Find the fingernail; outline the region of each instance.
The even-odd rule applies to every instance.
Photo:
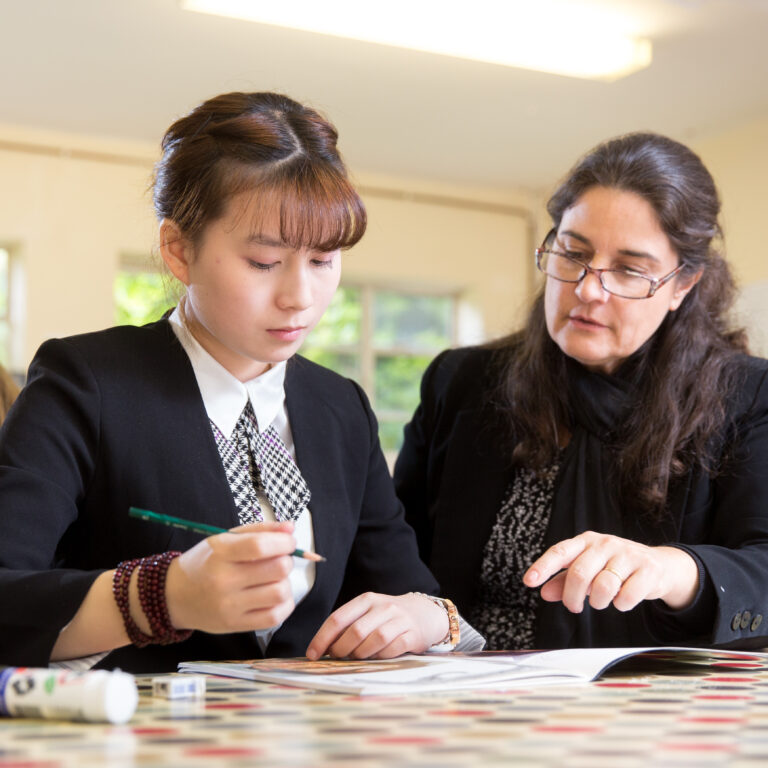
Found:
[[[537,570],[529,570],[524,576],[524,580],[529,581],[537,582],[541,576]]]

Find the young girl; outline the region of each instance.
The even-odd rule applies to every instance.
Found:
[[[187,290],[171,316],[140,328],[121,327],[44,343],[33,360],[27,384],[0,432],[0,664],[44,665],[56,661],[143,671],[172,670],[180,660],[308,655],[387,657],[457,644],[451,602],[432,597],[438,585],[418,557],[412,531],[405,523],[378,443],[376,420],[360,387],[294,354],[331,301],[339,281],[342,251],[363,236],[367,216],[337,151],[335,128],[314,111],[278,94],[233,92],[209,100],[172,125],[165,136],[153,186],[162,259]],[[128,517],[131,505],[236,531],[209,537]],[[321,553],[327,561],[318,563],[292,556],[296,548]]]

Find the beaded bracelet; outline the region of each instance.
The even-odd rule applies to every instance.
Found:
[[[132,644],[140,648],[153,644],[168,644],[185,640],[192,634],[192,630],[176,630],[170,623],[165,594],[165,584],[168,568],[172,560],[182,553],[172,551],[143,558],[124,561],[118,564],[113,579],[113,594],[122,617],[127,634]],[[148,635],[141,631],[130,615],[129,589],[132,572],[139,566],[138,590],[141,607],[150,625],[153,635]]]
[[[132,618],[130,614],[129,589],[131,576],[136,567],[142,562],[140,558],[120,562],[117,567],[113,576],[113,594],[124,623],[125,629],[131,643],[140,648],[147,646],[155,641],[153,637],[142,632]]]
[[[179,642],[185,640],[192,634],[192,630],[177,630],[171,624],[166,601],[165,587],[167,572],[172,561],[182,553],[174,550],[157,555],[152,555],[142,559],[138,580],[138,590],[141,607],[150,625],[154,643],[164,645]]]

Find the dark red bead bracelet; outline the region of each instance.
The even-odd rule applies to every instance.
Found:
[[[192,634],[192,630],[177,630],[171,624],[167,606],[165,590],[167,571],[173,559],[181,554],[177,550],[142,558],[123,561],[117,565],[113,578],[113,594],[122,617],[126,631],[131,643],[141,648],[151,644],[170,644],[185,640]],[[152,635],[144,634],[133,620],[130,613],[129,588],[132,572],[139,567],[138,582],[138,591],[140,604],[150,626]]]

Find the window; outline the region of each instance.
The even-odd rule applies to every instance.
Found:
[[[378,418],[383,449],[391,458],[401,447],[403,427],[410,419],[419,400],[419,386],[423,372],[436,353],[452,345],[455,339],[456,296],[451,294],[429,294],[349,285],[340,287],[329,308],[301,351],[303,355],[344,375],[359,381],[367,393]]]
[[[170,279],[158,270],[148,268],[146,258],[123,257],[114,284],[115,322],[119,325],[142,325],[159,319],[167,309],[175,304],[175,298],[169,284]]]
[[[10,367],[11,324],[10,309],[10,294],[11,276],[10,254],[7,248],[0,247],[0,362],[6,369]]]

